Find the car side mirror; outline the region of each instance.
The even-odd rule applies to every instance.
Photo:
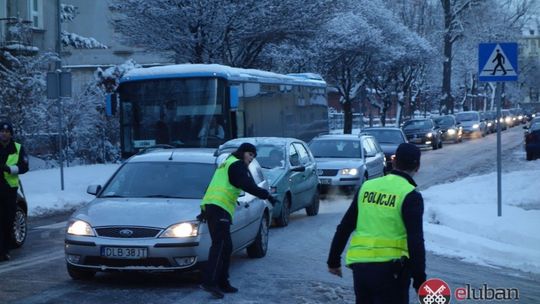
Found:
[[[293,172],[305,172],[306,169],[305,166],[296,166],[298,167],[294,167],[290,170]]]
[[[87,193],[95,196],[101,191],[102,187],[101,185],[91,185],[87,187]]]
[[[528,126],[523,126],[523,129],[528,129]]]

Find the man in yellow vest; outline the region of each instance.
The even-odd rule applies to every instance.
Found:
[[[28,171],[28,159],[21,145],[13,141],[13,129],[10,123],[0,123],[0,166],[2,166],[2,177],[0,181],[0,262],[10,260],[9,252],[13,238],[13,227],[16,210],[17,190],[19,186],[19,182],[18,175]]]
[[[233,248],[230,233],[230,226],[234,217],[234,213],[237,203],[237,198],[242,190],[261,199],[267,199],[274,205],[276,201],[267,190],[257,186],[248,170],[248,166],[256,156],[256,147],[249,143],[243,143],[217,168],[212,179],[201,204],[202,218],[206,220],[212,241],[204,277],[204,281],[201,287],[215,298],[223,298],[225,293],[235,293],[239,291],[228,282],[230,258]]]
[[[421,152],[415,145],[404,143],[397,148],[393,165],[394,169],[389,175],[364,182],[335,232],[327,263],[329,272],[341,277],[341,255],[351,234],[352,234],[346,256],[346,265],[353,270],[354,287],[357,303],[386,304],[409,304],[409,288],[411,277],[416,291],[426,279],[425,268],[425,251],[422,220],[423,214],[423,199],[421,194],[415,190],[416,184],[412,177],[419,170]]]

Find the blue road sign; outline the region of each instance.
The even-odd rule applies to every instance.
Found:
[[[478,60],[479,68],[478,73],[479,77],[479,81],[495,82],[500,81],[518,81],[518,43],[481,43],[479,46]]]

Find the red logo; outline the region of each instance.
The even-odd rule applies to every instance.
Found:
[[[434,278],[428,280],[422,284],[418,292],[419,299],[421,304],[449,304],[451,297],[451,291],[449,285],[441,279]]]

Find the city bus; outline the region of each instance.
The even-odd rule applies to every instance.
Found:
[[[118,100],[120,121],[121,150],[122,158],[126,158],[145,148],[163,145],[178,147],[217,147],[229,139],[242,137],[263,136],[292,137],[307,141],[319,134],[329,132],[326,83],[319,75],[310,73],[284,75],[253,69],[243,69],[214,64],[182,64],[147,68],[139,68],[129,71],[121,78],[115,96]]]

